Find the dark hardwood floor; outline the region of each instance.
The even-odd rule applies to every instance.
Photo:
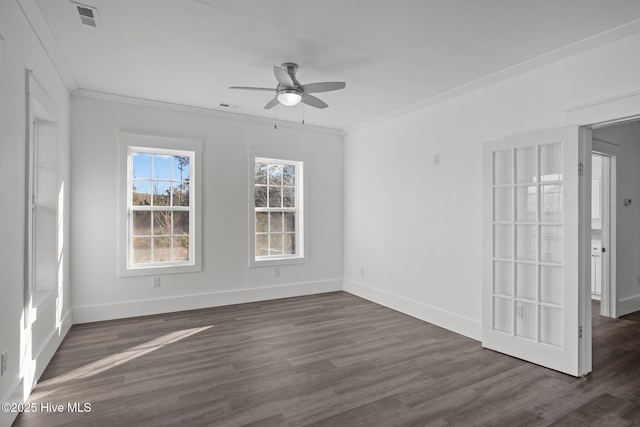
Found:
[[[640,425],[640,314],[610,320],[594,314],[594,372],[585,379],[577,379],[482,348],[480,343],[345,293],[326,294],[73,326],[28,401],[38,405],[38,412],[21,414],[14,426],[304,426],[434,426],[497,425],[504,426],[589,425],[612,426]],[[91,412],[70,413],[67,405],[89,403]],[[63,413],[41,412],[41,404],[64,405]]]

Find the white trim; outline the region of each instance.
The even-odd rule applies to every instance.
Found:
[[[595,128],[628,121],[632,120],[640,116],[640,91],[634,91],[616,96],[598,100],[565,109],[564,114],[564,118],[565,126],[587,126]]]
[[[427,304],[423,303],[378,289],[353,281],[345,279],[343,282],[343,290],[347,292],[375,303],[421,320],[457,333],[477,341],[481,341],[482,335],[482,325],[480,321]]]
[[[202,193],[202,159],[203,141],[198,139],[178,138],[156,135],[134,131],[125,131],[121,130],[118,135],[118,172],[117,187],[118,201],[117,205],[118,231],[117,257],[118,277],[125,277],[159,275],[202,271],[202,208],[203,204]],[[185,265],[169,265],[128,268],[127,256],[128,252],[128,172],[129,150],[131,146],[136,147],[154,148],[160,150],[189,151],[194,153],[194,163],[191,170],[193,178],[190,183],[190,191],[193,196],[191,201],[194,214],[194,231],[192,235],[193,255],[193,264]]]
[[[356,132],[410,113],[488,86],[507,79],[586,51],[633,35],[640,32],[640,19],[638,19],[567,45],[510,67],[498,71],[470,82],[433,96],[417,103],[404,107],[390,113],[344,129],[344,135]],[[574,125],[579,123],[567,123],[567,125]]]
[[[77,89],[72,92],[72,96],[131,105],[140,106],[179,112],[190,114],[221,118],[265,125],[273,127],[273,120],[244,114],[199,107],[134,97],[114,94],[84,89]],[[292,122],[278,120],[278,127],[332,135],[343,135],[342,131],[338,129],[309,125],[305,125]]]
[[[289,152],[277,149],[253,146],[248,146],[248,224],[249,228],[248,237],[248,267],[253,268],[279,266],[307,263],[309,259],[309,208],[307,210],[309,194],[309,175],[305,168],[308,163],[308,154],[301,152]],[[297,245],[301,250],[301,255],[280,258],[256,260],[255,253],[255,200],[254,195],[255,173],[255,161],[260,158],[265,159],[271,159],[275,161],[297,163],[300,174],[296,172],[296,180],[302,184],[296,184],[296,206],[298,211],[296,227]],[[302,245],[298,244],[302,239]]]
[[[17,0],[33,29],[35,34],[40,41],[46,53],[65,84],[69,92],[75,91],[78,87],[74,77],[58,46],[52,33],[36,1],[37,0]]]
[[[638,311],[640,311],[640,295],[637,295],[629,297],[623,298],[618,301],[617,310],[617,317],[624,316],[624,315]]]
[[[257,288],[250,288],[213,292],[202,294],[187,295],[155,299],[132,301],[100,305],[78,306],[73,308],[73,314],[74,324],[133,317],[138,316],[216,307],[228,305],[262,301],[331,292],[342,291],[342,279],[328,279],[326,280]]]

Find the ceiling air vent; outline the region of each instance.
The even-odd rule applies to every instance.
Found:
[[[78,13],[81,23],[87,26],[98,28],[98,12],[97,8],[78,3],[72,2]]]

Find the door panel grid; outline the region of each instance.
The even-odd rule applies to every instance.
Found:
[[[493,289],[492,302],[493,330],[531,341],[561,348],[563,343],[562,330],[554,326],[563,315],[562,291],[563,287],[563,194],[562,145],[558,143],[527,146],[493,152],[493,182],[492,186],[493,204]]]

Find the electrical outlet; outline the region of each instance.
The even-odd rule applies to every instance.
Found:
[[[152,280],[153,288],[160,288],[161,284],[161,280],[160,276],[154,276]]]
[[[434,165],[438,165],[440,162],[440,157],[439,153],[435,153],[433,156],[433,163]]]
[[[2,376],[6,373],[7,369],[8,359],[8,353],[9,352],[5,351],[0,355],[0,376]]]
[[[279,277],[280,275],[280,268],[276,267],[274,270],[274,277]]]

